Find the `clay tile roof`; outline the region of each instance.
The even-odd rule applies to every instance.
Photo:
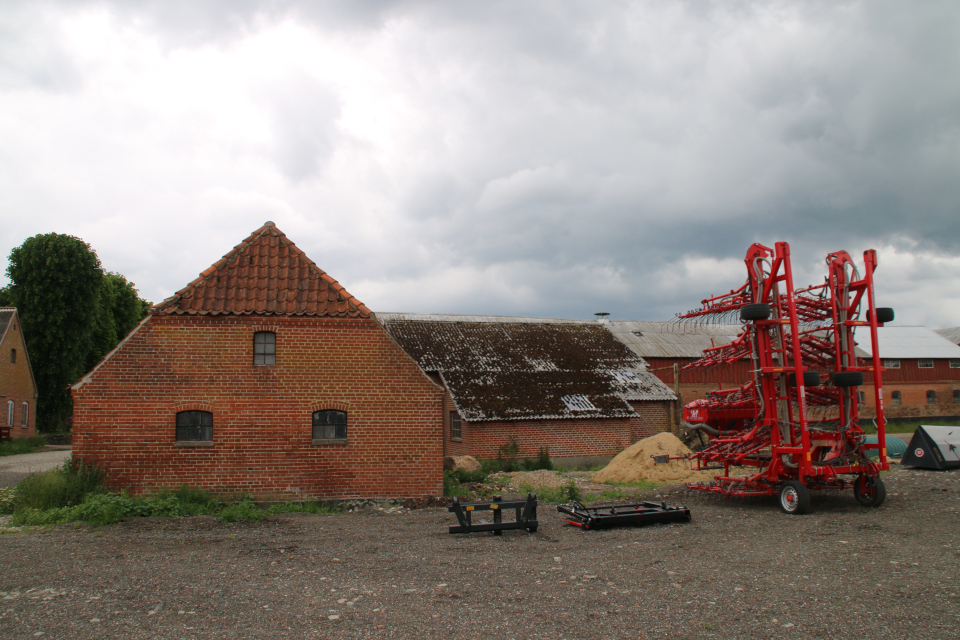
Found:
[[[370,310],[321,269],[301,251],[271,222],[267,222],[184,288],[151,309],[151,313],[169,315],[295,315],[341,317],[370,317]]]

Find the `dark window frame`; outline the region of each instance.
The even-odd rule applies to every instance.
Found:
[[[348,415],[346,411],[335,409],[322,409],[312,413],[312,440],[314,444],[335,444],[346,443],[348,434],[347,428],[348,424]]]
[[[452,440],[462,440],[462,419],[457,411],[450,411],[450,432]]]
[[[926,393],[926,405],[937,405],[937,396],[936,391],[932,390],[928,390]]]
[[[960,404],[960,389],[957,389],[953,390],[953,403],[956,404]]]
[[[894,390],[891,394],[891,399],[892,405],[897,406],[902,406],[902,393],[898,390]]]
[[[17,353],[15,348],[11,348],[10,353],[10,363],[16,363],[16,361]]]
[[[213,416],[212,412],[201,410],[188,410],[177,412],[176,419],[175,439],[178,444],[201,444],[206,443],[213,444]]]
[[[253,362],[254,366],[272,366],[276,364],[276,333],[272,331],[258,331],[254,333],[253,350]]]

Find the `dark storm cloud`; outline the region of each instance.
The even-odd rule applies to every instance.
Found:
[[[20,3],[19,40],[0,39],[0,74],[42,91],[79,91],[93,72],[53,46],[31,47],[37,33],[57,43],[58,15],[105,11],[123,32],[157,42],[164,61],[212,49],[227,57],[257,36],[292,25],[310,34],[317,47],[335,46],[340,57],[313,59],[309,47],[252,81],[251,99],[269,132],[240,146],[248,158],[262,152],[263,169],[202,175],[225,193],[216,203],[252,202],[246,217],[288,215],[293,227],[284,229],[318,262],[329,258],[343,283],[354,282],[394,310],[530,314],[585,317],[601,309],[629,318],[663,318],[696,305],[705,295],[740,285],[744,275],[739,263],[751,242],[790,241],[801,276],[816,279],[825,253],[846,247],[856,258],[870,245],[897,251],[885,276],[890,292],[909,291],[906,273],[948,276],[960,244],[960,85],[953,80],[960,60],[960,10],[954,2],[634,2],[370,2],[118,0],[113,1]],[[218,146],[200,131],[182,154]],[[339,76],[324,65],[356,59],[357,66]],[[907,256],[932,256],[932,267],[912,269]]]

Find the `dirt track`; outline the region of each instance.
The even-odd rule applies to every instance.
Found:
[[[368,510],[336,516],[282,516],[261,524],[223,524],[211,518],[137,520],[104,529],[64,527],[42,534],[0,536],[4,566],[0,580],[0,637],[7,638],[552,638],[957,638],[960,618],[960,473],[900,470],[884,475],[890,496],[881,509],[861,510],[850,493],[814,497],[814,512],[805,516],[782,515],[772,500],[722,500],[698,494],[672,494],[667,500],[691,507],[692,523],[587,532],[562,524],[553,505],[540,505],[538,533],[449,535],[446,531],[454,517],[438,507],[399,514]]]

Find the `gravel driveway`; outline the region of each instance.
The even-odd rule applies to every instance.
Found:
[[[947,639],[960,634],[960,473],[899,469],[884,475],[890,496],[880,509],[861,510],[850,493],[814,496],[814,512],[803,517],[782,515],[772,499],[730,500],[679,492],[667,496],[668,502],[690,506],[694,519],[688,523],[588,532],[563,524],[553,505],[540,504],[538,533],[508,531],[502,536],[446,533],[454,517],[441,508],[391,512],[368,509],[336,516],[291,515],[273,518],[261,524],[223,524],[211,518],[135,520],[102,529],[68,526],[44,533],[0,535],[0,638],[492,638],[834,638]]]
[[[0,457],[0,488],[14,486],[22,479],[30,474],[51,470],[63,465],[65,461],[71,457],[71,446],[54,445],[46,447],[36,452]]]

